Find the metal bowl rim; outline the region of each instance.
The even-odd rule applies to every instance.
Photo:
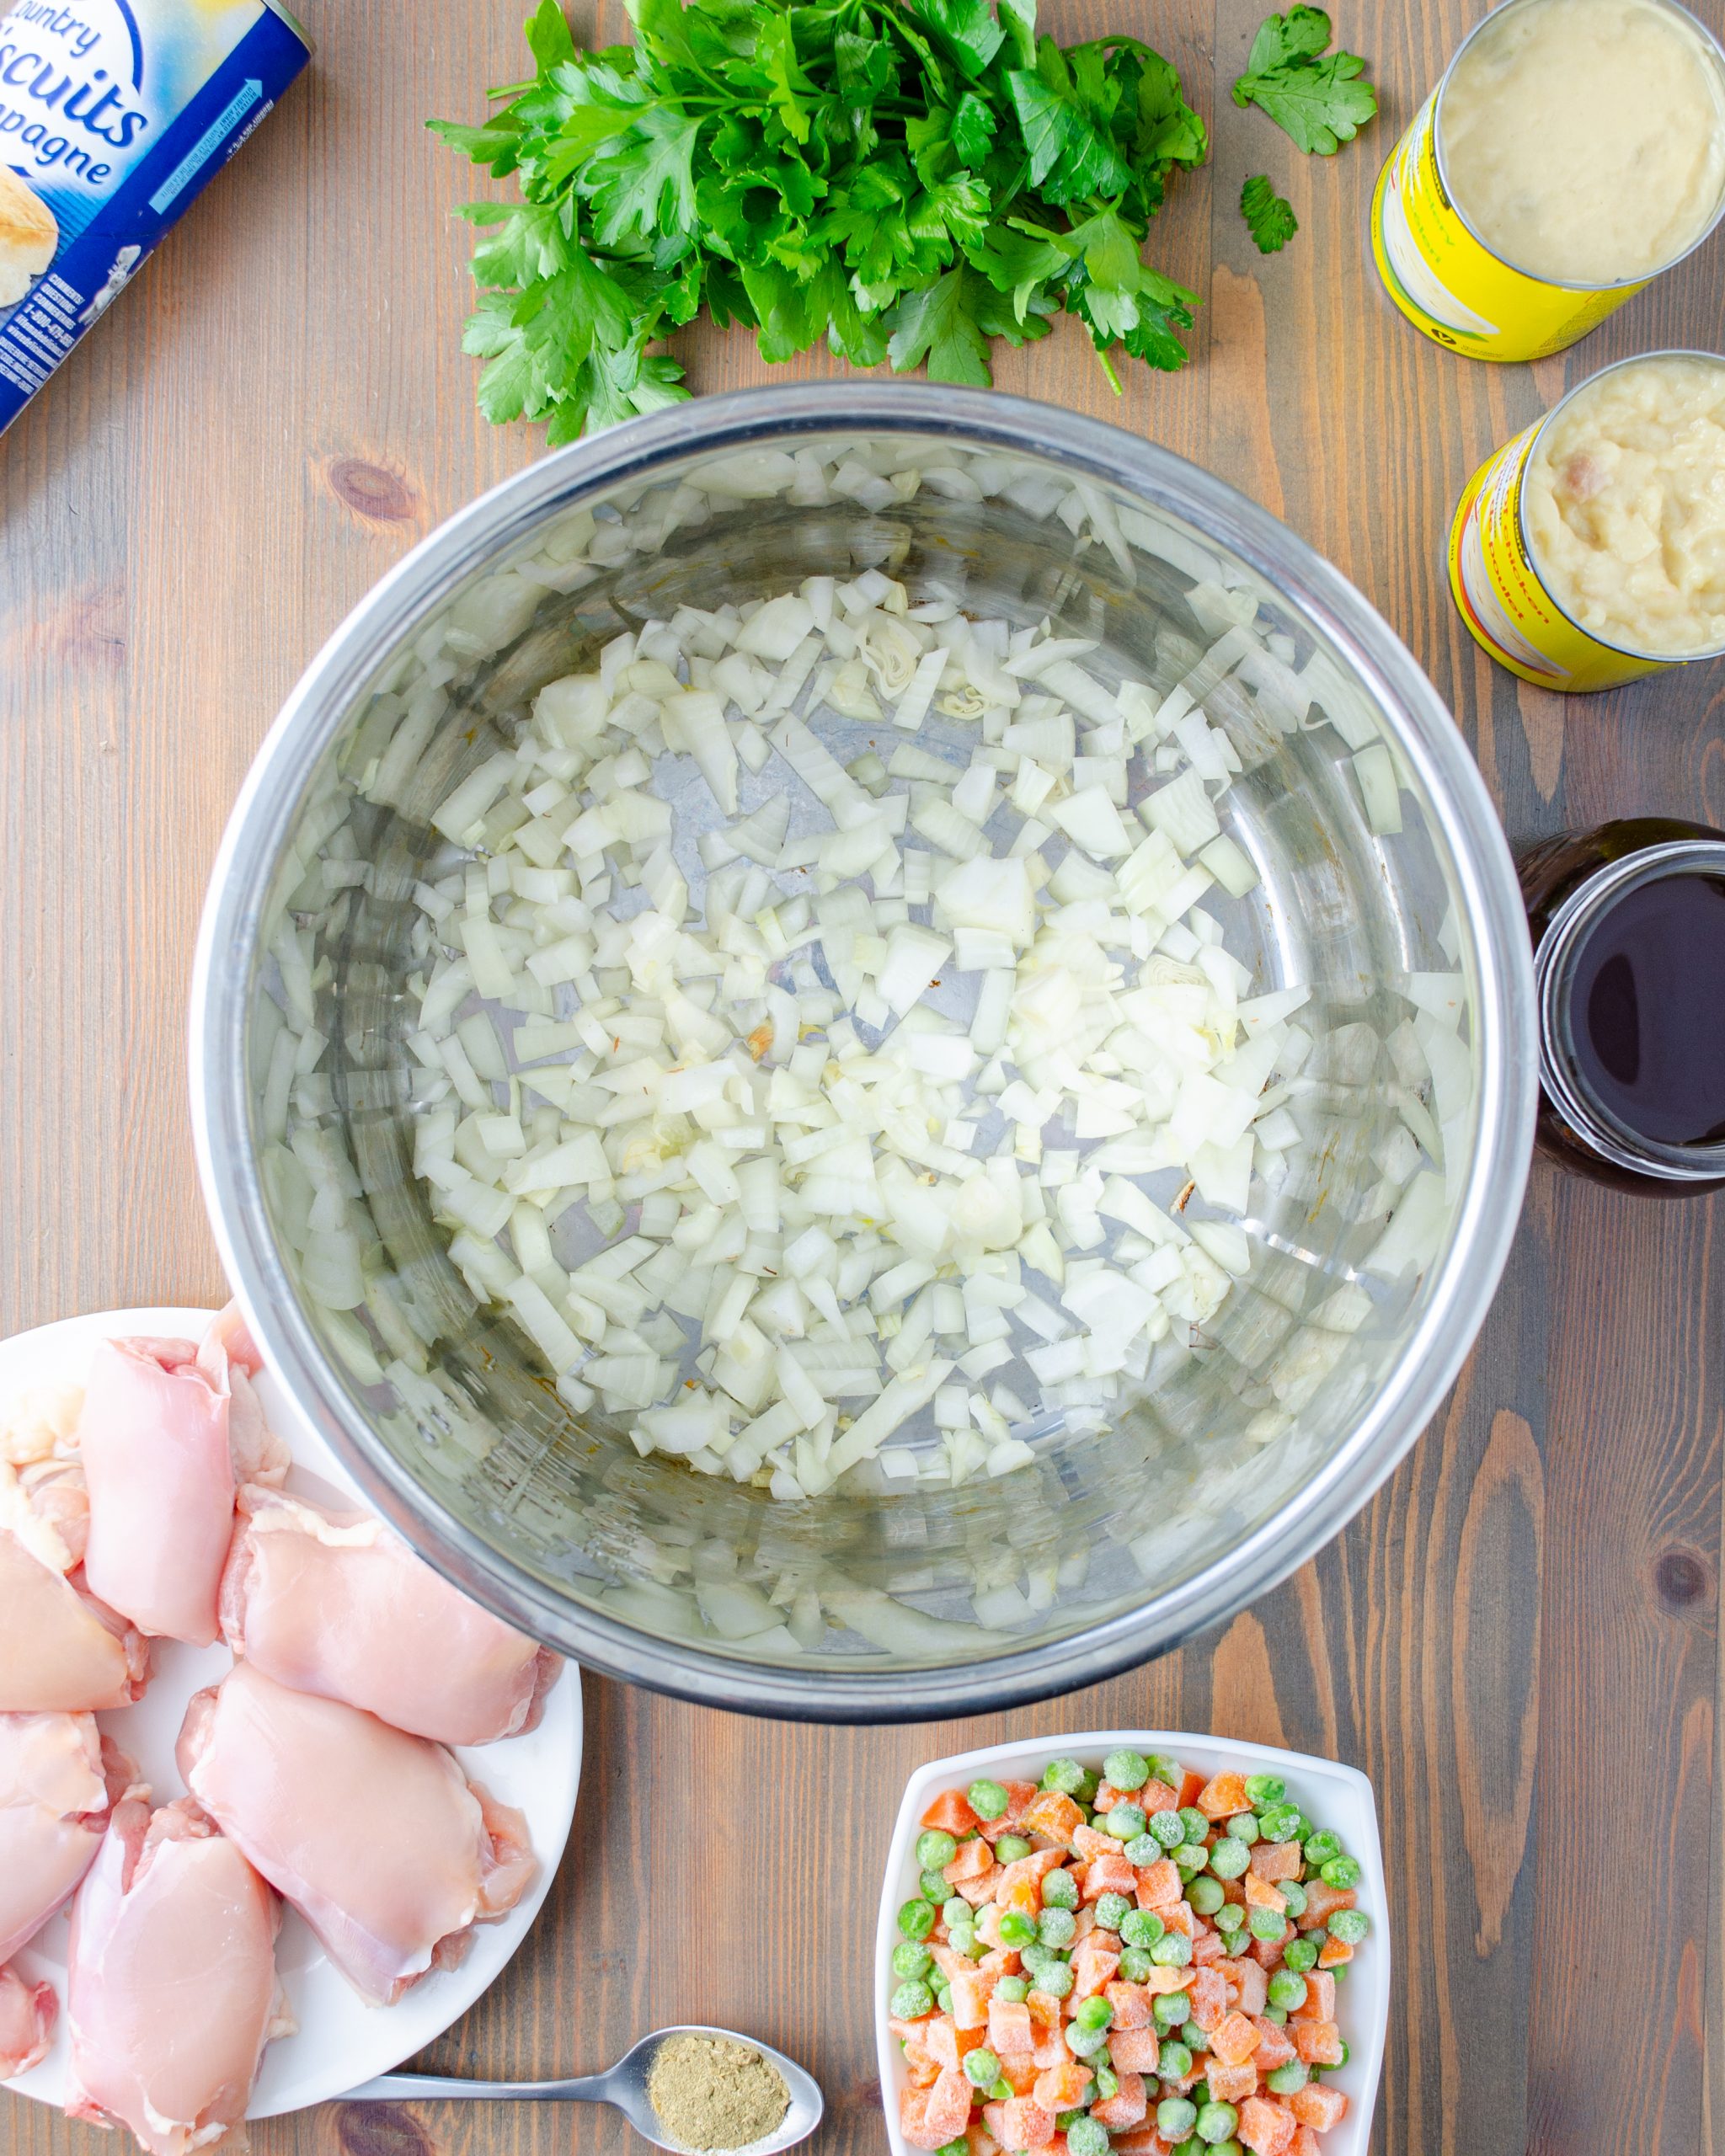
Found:
[[[887,1721],[996,1710],[1098,1681],[1163,1652],[1256,1599],[1317,1551],[1370,1500],[1435,1413],[1479,1331],[1507,1259],[1529,1166],[1538,1090],[1532,966],[1524,912],[1509,847],[1480,773],[1450,713],[1399,638],[1357,590],[1284,524],[1221,480],[1166,449],[1089,417],[993,391],[842,379],[734,392],[670,407],[555,452],[494,486],[428,536],[371,590],[335,631],[288,697],[243,782],[214,862],[195,953],[190,999],[190,1075],[195,1143],[207,1207],[227,1276],[265,1355],[379,1509],[431,1564],[505,1620],[605,1673],[700,1703],[793,1719]],[[1478,1081],[1476,1145],[1434,1291],[1400,1358],[1343,1444],[1291,1501],[1226,1555],[1176,1588],[1060,1638],[975,1663],[857,1670],[760,1662],[651,1635],[553,1591],[453,1518],[371,1432],[318,1347],[271,1240],[251,1138],[244,1049],[250,958],[286,833],[308,780],[365,687],[409,632],[466,576],[524,538],[549,515],[685,459],[851,431],[943,436],[974,451],[1040,456],[1079,478],[1116,485],[1230,552],[1316,628],[1354,671],[1425,790],[1477,939]]]

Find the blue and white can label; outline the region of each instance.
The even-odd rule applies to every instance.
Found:
[[[71,350],[206,184],[237,151],[309,60],[309,45],[291,17],[264,0],[0,0],[0,430],[3,430]]]

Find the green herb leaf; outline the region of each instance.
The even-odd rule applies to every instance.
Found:
[[[1242,188],[1239,207],[1258,251],[1267,254],[1279,251],[1299,229],[1290,204],[1276,194],[1268,176],[1248,177]]]
[[[578,49],[555,0],[541,0],[526,29],[536,72],[479,125],[429,122],[449,146],[520,189],[519,201],[470,205],[459,213],[477,228],[472,267],[481,295],[463,341],[484,363],[478,394],[489,418],[541,419],[558,442],[687,393],[660,340],[700,312],[751,328],[766,358],[782,361],[821,340],[857,366],[926,366],[937,379],[986,384],[991,340],[1039,338],[1063,308],[1082,319],[1103,355],[1119,346],[1161,367],[1181,365],[1194,297],[1142,261],[1142,243],[1171,173],[1205,157],[1207,134],[1168,62],[1138,39],[1119,36],[1064,48],[1037,32],[1034,0],[628,0],[637,43],[589,52]],[[1265,66],[1289,63],[1285,35]]]
[[[1246,73],[1234,82],[1232,94],[1237,106],[1256,103],[1304,151],[1327,157],[1375,115],[1378,106],[1373,86],[1360,79],[1365,62],[1357,55],[1327,52],[1332,32],[1329,17],[1320,9],[1298,5],[1286,14],[1267,17],[1255,36]]]

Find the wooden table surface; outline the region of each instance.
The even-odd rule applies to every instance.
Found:
[[[1687,2156],[1722,2145],[1722,1871],[1715,1776],[1724,1341],[1714,1202],[1651,1203],[1606,1193],[1536,1164],[1506,1282],[1454,1396],[1391,1483],[1318,1561],[1220,1631],[1087,1696],[970,1724],[852,1732],[738,1720],[587,1678],[588,1765],[572,1849],[527,1947],[490,1995],[426,2057],[445,2070],[557,2075],[598,2066],[655,2025],[715,2019],[755,2031],[805,2059],[829,2092],[822,2152],[881,2151],[868,1955],[888,1823],[911,1766],[962,1742],[1108,1724],[1201,1727],[1339,1755],[1374,1777],[1391,1870],[1396,1999],[1374,2147],[1398,2156]],[[458,332],[468,299],[464,237],[446,215],[469,181],[418,124],[427,113],[477,116],[483,85],[518,75],[520,0],[306,0],[318,61],[0,448],[0,1329],[114,1305],[216,1302],[223,1292],[193,1171],[182,1049],[186,980],[204,879],[236,788],[279,703],[330,628],[414,540],[542,448],[537,431],[478,421]],[[1397,0],[1343,11],[1342,41],[1367,52],[1385,109],[1361,141],[1320,162],[1228,99],[1257,15],[1255,0],[1068,0],[1050,13],[1062,35],[1136,30],[1167,51],[1215,130],[1212,167],[1179,185],[1154,235],[1156,259],[1205,296],[1188,369],[1172,379],[1130,367],[1117,402],[1076,333],[1000,360],[1001,385],[1109,418],[1207,465],[1271,508],[1356,579],[1451,702],[1516,841],[1619,814],[1664,812],[1725,824],[1719,668],[1568,704],[1494,670],[1464,634],[1445,591],[1441,536],[1461,482],[1489,451],[1599,364],[1662,345],[1725,347],[1720,242],[1624,307],[1578,350],[1530,368],[1471,366],[1421,340],[1389,307],[1368,265],[1365,220],[1376,170],[1481,0]],[[612,2113],[325,2107],[254,2130],[259,2156],[622,2150],[628,2131]],[[1302,229],[1282,256],[1258,259],[1235,211],[1242,177],[1264,170],[1292,200]],[[113,2148],[37,2105],[0,2097],[0,2151]],[[681,348],[700,391],[764,379],[749,341],[698,332]]]

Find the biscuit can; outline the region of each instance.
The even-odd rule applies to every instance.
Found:
[[[0,430],[3,431],[143,263],[159,240],[264,119],[311,56],[304,31],[274,0],[0,0]]]
[[[1503,8],[1488,13],[1457,49],[1437,88],[1420,109],[1381,169],[1375,190],[1370,220],[1371,246],[1380,276],[1392,302],[1428,339],[1471,357],[1498,362],[1534,360],[1571,346],[1671,264],[1637,279],[1595,286],[1548,281],[1530,275],[1494,253],[1475,232],[1453,197],[1444,157],[1443,99],[1461,58],[1477,35],[1498,27]],[[1725,74],[1725,54],[1702,25],[1668,0],[1713,54]],[[1703,242],[1725,212],[1722,202],[1705,231],[1681,250],[1685,255]],[[1540,3],[1538,0],[1508,0],[1509,7]]]
[[[1474,473],[1461,495],[1452,521],[1447,549],[1450,583],[1455,601],[1470,632],[1494,660],[1524,680],[1562,693],[1587,692],[1615,687],[1652,673],[1721,654],[1706,651],[1674,656],[1640,652],[1598,638],[1574,620],[1553,595],[1541,573],[1529,533],[1525,504],[1526,476],[1541,437],[1571,402],[1615,367],[1593,375],[1559,401],[1545,416],[1502,446]],[[1633,367],[1651,354],[1616,364]]]

